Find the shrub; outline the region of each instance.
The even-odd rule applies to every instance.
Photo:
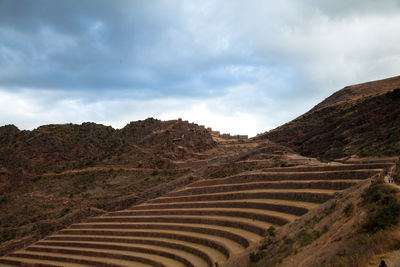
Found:
[[[265,256],[265,252],[261,251],[257,251],[259,252],[254,252],[250,253],[250,261],[253,262],[257,262]]]
[[[269,236],[275,236],[275,230],[276,230],[274,226],[270,226],[267,231]]]
[[[318,239],[321,235],[321,233],[319,231],[313,230],[311,233],[306,230],[302,230],[298,235],[298,237],[300,241],[300,247],[305,246],[312,243],[314,240]]]
[[[386,96],[394,100],[396,100],[400,99],[400,88],[397,88],[391,91],[386,93]]]
[[[389,227],[393,225],[397,224],[400,213],[400,204],[397,198],[396,194],[396,190],[387,186],[377,184],[379,185],[372,185],[364,191],[362,195],[363,203],[368,211],[368,219],[363,228],[368,232],[376,233]]]
[[[348,203],[344,209],[344,212],[347,217],[349,217],[351,214],[352,216],[352,214],[354,210],[354,204],[352,203]]]

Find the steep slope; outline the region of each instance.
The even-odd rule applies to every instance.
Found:
[[[366,156],[392,156],[400,154],[400,75],[393,78],[345,87],[322,102],[305,114],[290,122],[283,125],[260,136],[258,138],[266,138],[279,144],[287,146],[304,155],[332,159],[353,155]]]
[[[378,266],[380,257],[393,261],[393,256],[398,256],[400,237],[398,233],[399,228],[400,202],[399,192],[394,185],[383,184],[383,176],[376,176],[360,183],[342,192],[326,203],[308,213],[295,223],[289,224],[279,229],[274,236],[267,237],[259,248],[250,255],[251,266],[288,266],[292,267],[343,266]],[[373,265],[366,265],[369,261]],[[388,266],[398,266],[392,264]]]
[[[0,263],[15,265],[37,261],[53,265],[67,264],[129,266],[142,263],[157,266],[169,266],[208,267],[227,265],[239,255],[259,242],[267,235],[273,235],[276,229],[288,223],[295,221],[324,202],[335,197],[341,191],[375,175],[391,165],[386,163],[358,164],[338,164],[333,165],[323,164],[284,168],[265,168],[244,172],[222,178],[201,179],[151,200],[124,210],[109,213],[88,219],[82,223],[74,224],[22,250],[16,251],[0,259]]]
[[[60,229],[85,217],[101,214],[107,211],[125,208],[135,203],[162,193],[188,183],[196,177],[196,169],[173,169],[173,161],[190,159],[199,153],[207,151],[216,146],[210,134],[204,127],[180,120],[162,121],[151,118],[143,121],[132,122],[120,130],[94,123],[55,125],[42,126],[32,131],[21,131],[13,125],[0,127],[0,254],[38,239],[55,230]]]

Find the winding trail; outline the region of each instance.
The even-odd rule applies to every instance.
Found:
[[[389,183],[389,179],[392,175],[392,174],[394,167],[392,167],[388,173],[384,178],[384,182],[389,185],[399,190],[400,192],[400,185],[397,185],[393,179],[393,182],[391,183]]]

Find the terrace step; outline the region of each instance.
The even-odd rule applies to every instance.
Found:
[[[209,201],[185,202],[186,203],[178,202],[174,202],[165,204],[161,204],[143,203],[139,205],[129,208],[129,210],[138,210],[161,209],[176,209],[199,208],[216,208],[220,207],[229,208],[250,208],[277,211],[301,216],[310,210],[319,206],[320,205],[315,203],[309,202],[293,201],[287,200],[265,199],[244,199],[242,200],[231,200]]]
[[[86,229],[90,228],[97,229],[99,228],[104,229],[152,229],[169,230],[190,231],[202,233],[207,233],[219,235],[230,239],[233,241],[237,242],[246,248],[251,242],[257,242],[263,235],[242,229],[233,227],[225,226],[211,225],[196,223],[123,223],[119,222],[109,223],[95,222],[97,223],[84,223],[77,225],[73,225],[72,229],[80,229],[84,228]]]
[[[121,223],[134,223],[145,223],[143,222],[152,223],[169,223],[198,224],[208,226],[210,227],[215,226],[222,226],[234,228],[241,229],[257,234],[264,237],[267,228],[271,226],[271,224],[256,220],[253,219],[223,216],[205,216],[183,215],[185,216],[177,215],[163,215],[161,216],[124,216],[102,217],[93,218],[88,220],[89,223],[104,223],[108,222]]]
[[[45,240],[36,243],[35,245],[38,245],[43,247],[52,246],[50,247],[91,248],[100,248],[109,250],[132,251],[136,251],[136,249],[139,253],[141,249],[145,254],[151,254],[158,255],[170,258],[180,261],[182,261],[178,258],[184,259],[183,263],[188,262],[193,266],[208,267],[208,266],[212,267],[213,263],[210,258],[205,259],[197,255],[183,250],[155,245],[143,244],[131,244],[114,242],[114,243],[94,241],[53,241]],[[151,257],[152,255],[148,256]]]
[[[181,215],[204,216],[219,216],[230,217],[237,218],[235,217],[245,218],[262,221],[271,224],[282,225],[299,217],[291,214],[273,211],[247,208],[219,208],[217,209],[199,208],[196,209],[169,209],[157,210],[153,209],[149,210],[138,210],[140,211],[132,210],[127,210],[119,212],[114,212],[110,215],[112,216],[137,216],[136,221],[140,221],[139,217],[157,216],[164,215]],[[103,218],[113,218],[111,217],[100,217]],[[132,217],[131,220],[136,220]]]
[[[154,245],[138,244],[133,244],[115,243],[111,244],[106,242],[76,242],[54,241],[40,241],[31,247],[36,248],[37,246],[51,248],[56,248],[79,249],[81,248],[95,250],[100,249],[110,251],[110,253],[116,252],[127,253],[135,252],[146,254],[148,258],[152,258],[155,255],[168,258],[173,260],[178,261],[186,266],[191,267],[198,266],[205,267],[210,266],[206,261],[194,254],[189,253],[178,249],[163,247]]]
[[[198,181],[188,185],[187,187],[194,187],[215,185],[224,184],[224,185],[229,184],[247,183],[254,182],[279,181],[290,180],[292,181],[297,180],[304,180],[308,181],[317,180],[359,180],[366,179],[375,175],[381,172],[381,169],[372,170],[368,169],[369,170],[352,170],[336,171],[314,172],[258,172],[244,173],[224,178],[212,179],[206,179]]]
[[[93,236],[66,235],[54,235],[47,237],[45,241],[62,241],[67,242],[72,241],[83,242],[87,241],[96,242],[121,243],[126,244],[147,244],[166,247],[169,248],[174,248],[189,252],[196,255],[202,257],[205,261],[213,263],[217,262],[221,263],[226,261],[227,257],[219,251],[215,249],[208,246],[202,245],[197,243],[193,243],[175,239],[164,238],[148,237],[123,237],[101,236],[91,235]]]
[[[160,267],[168,267],[164,263],[158,262],[153,259],[140,258],[150,263],[148,264],[143,264],[138,261],[135,262],[131,260],[129,261],[121,259],[116,259],[110,258],[91,256],[86,255],[82,258],[82,254],[77,254],[82,252],[82,250],[76,250],[77,255],[72,254],[56,253],[33,251],[21,250],[10,254],[7,256],[14,258],[20,258],[22,262],[26,262],[27,259],[34,259],[39,261],[43,261],[47,260],[60,262],[62,266],[73,264],[80,264],[86,266],[96,266],[111,267],[132,266],[132,264],[143,267],[147,266]],[[178,266],[182,266],[179,262]]]
[[[284,181],[256,182],[241,183],[225,185],[224,184],[205,186],[193,187],[193,186],[168,193],[164,196],[167,197],[182,196],[204,194],[208,193],[231,192],[247,190],[260,189],[324,189],[339,190],[343,190],[358,183],[361,180],[335,180],[323,181],[319,180],[313,181],[294,181],[286,180]]]
[[[186,209],[209,208],[250,208],[255,209],[275,211],[283,213],[286,213],[298,216],[304,215],[306,213],[310,210],[318,206],[318,204],[307,202],[300,202],[283,200],[265,199],[244,199],[242,200],[229,200],[211,201],[183,202],[175,202],[163,204],[164,203],[158,204],[143,204],[136,206],[130,208],[129,210],[134,211],[158,209]]]
[[[229,227],[215,226],[211,226],[196,224],[176,224],[154,223],[92,223],[90,224],[84,224],[74,225],[69,229],[107,229],[118,230],[122,229],[139,230],[166,230],[201,233],[203,234],[214,235],[229,239],[232,241],[237,243],[244,247],[248,247],[250,242],[254,240],[257,240],[262,237],[250,232],[234,228]],[[245,238],[246,234],[249,238]],[[239,232],[240,234],[235,233]]]
[[[34,253],[40,253],[63,254],[68,257],[71,255],[75,255],[79,256],[84,259],[88,257],[98,258],[98,261],[107,263],[108,259],[115,259],[121,262],[122,265],[126,266],[131,266],[145,261],[149,264],[156,266],[177,267],[195,267],[189,262],[176,256],[177,259],[174,259],[168,256],[164,255],[160,255],[150,254],[146,252],[126,251],[114,250],[95,248],[86,248],[82,247],[76,248],[70,248],[50,246],[46,246],[32,245],[25,250]]]
[[[59,232],[58,234],[60,235],[64,234],[69,235],[91,235],[114,236],[124,237],[128,236],[135,237],[157,237],[175,239],[180,240],[187,241],[200,244],[205,245],[218,250],[222,253],[227,257],[228,257],[241,251],[245,248],[234,241],[223,237],[198,233],[179,231],[158,230],[156,231],[150,229],[136,230],[131,230],[121,229],[117,230],[103,229],[67,229]]]
[[[262,198],[269,199],[276,199],[298,201],[304,201],[316,203],[322,203],[332,198],[337,191],[333,190],[315,189],[304,190],[298,189],[274,189],[276,190],[268,189],[261,190],[248,190],[232,192],[223,193],[203,194],[187,196],[175,197],[160,197],[156,199],[148,201],[147,203],[162,203],[183,202],[187,202],[213,200],[227,200],[250,199],[258,199]]]
[[[393,163],[373,163],[371,164],[345,164],[335,165],[313,166],[306,166],[294,167],[266,168],[261,170],[264,172],[310,172],[317,171],[315,172],[321,171],[350,170],[369,170],[373,169],[378,170],[382,170],[390,167],[393,166]]]
[[[65,266],[65,263],[61,263],[58,261],[54,261],[39,259],[41,260],[35,259],[23,258],[7,256],[5,256],[0,258],[0,267],[19,266],[25,266],[46,267],[58,267]],[[73,267],[87,267],[87,265],[70,263],[69,262],[68,266]],[[140,267],[147,267],[152,265],[143,265]]]

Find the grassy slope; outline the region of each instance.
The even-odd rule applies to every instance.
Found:
[[[400,86],[400,78],[396,77],[388,80],[367,83],[346,88],[338,92],[305,114],[286,124],[264,134],[259,138],[267,138],[279,144],[287,146],[304,155],[332,159],[357,154],[361,156],[378,156],[382,155],[389,156],[400,154],[400,94],[398,90],[391,92]],[[367,93],[362,94],[363,90]]]
[[[367,180],[347,190],[341,195],[310,212],[297,221],[279,229],[274,236],[269,236],[258,249],[250,255],[250,266],[363,266],[376,254],[383,254],[399,248],[400,236],[394,233],[399,229],[397,219],[400,212],[399,196],[395,190],[389,187],[378,183],[372,184]]]

